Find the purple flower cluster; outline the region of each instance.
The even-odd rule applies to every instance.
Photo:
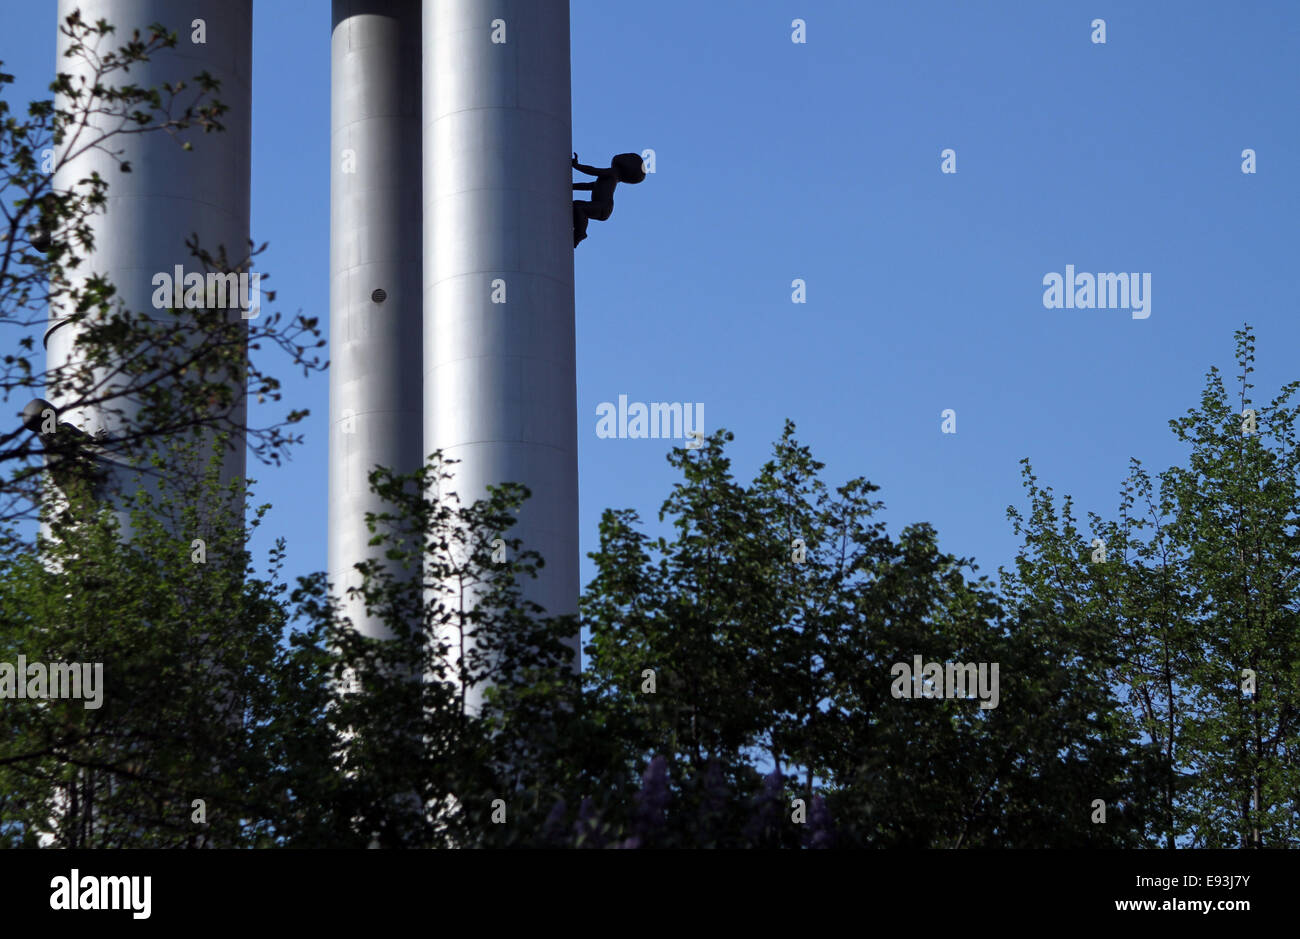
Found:
[[[580,847],[603,848],[606,843],[606,838],[600,815],[591,797],[583,797],[574,827],[574,847]]]
[[[836,833],[830,811],[823,795],[812,795],[807,826],[791,826],[783,776],[777,768],[764,778],[762,788],[752,799],[750,817],[739,840],[724,830],[731,794],[718,761],[709,761],[697,790],[688,785],[683,806],[693,803],[690,793],[695,791],[699,799],[694,817],[683,819],[677,810],[671,827],[667,809],[672,800],[667,757],[659,755],[652,758],[643,773],[641,789],[634,796],[635,806],[629,827],[620,838],[615,828],[605,822],[591,797],[583,798],[569,839],[563,835],[567,807],[563,798],[554,805],[542,828],[545,844],[589,848],[615,847],[629,849],[681,846],[805,847],[819,850],[834,847]]]
[[[669,799],[668,774],[668,764],[665,756],[657,755],[650,762],[642,776],[642,788],[636,795],[636,808],[633,837],[639,846],[653,843],[656,836],[665,828],[665,815]]]
[[[763,788],[755,797],[752,808],[752,816],[744,831],[750,846],[776,846],[784,810],[783,780],[778,767],[764,778]]]
[[[824,798],[820,795],[813,795],[807,834],[805,840],[807,846],[814,849],[823,849],[833,847],[835,833],[832,819]]]

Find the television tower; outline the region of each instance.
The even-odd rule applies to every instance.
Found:
[[[328,534],[328,572],[352,625],[368,637],[387,637],[387,629],[378,617],[367,617],[362,602],[346,600],[346,588],[360,583],[352,565],[375,555],[364,513],[384,511],[383,502],[369,490],[368,473],[379,464],[401,474],[417,470],[423,461],[421,376],[422,296],[421,138],[420,133],[420,0],[334,0],[331,43],[330,418]],[[404,576],[419,577],[418,568]]]
[[[542,554],[546,566],[522,591],[552,615],[576,612],[578,590],[577,443],[571,148],[569,0],[430,0],[386,3],[379,0],[335,0],[332,54],[331,223],[331,323],[330,572],[337,585],[366,552],[365,510],[378,508],[364,481],[376,463],[406,473],[436,449],[455,461],[450,488],[465,506],[487,494],[487,486],[518,481],[532,491],[511,534]],[[374,636],[383,632],[352,608],[353,622]]]
[[[149,314],[157,323],[174,322],[171,313],[155,308],[156,274],[204,273],[185,243],[192,234],[216,258],[223,248],[232,266],[247,258],[250,224],[252,0],[58,0],[59,26],[77,9],[88,25],[105,19],[116,31],[99,40],[99,54],[117,50],[137,29],[147,42],[151,23],[161,23],[176,32],[178,43],[103,79],[107,85],[131,83],[146,88],[187,82],[186,95],[194,95],[192,77],[205,71],[221,82],[215,97],[230,107],[220,118],[225,132],[207,135],[198,127],[178,133],[115,134],[104,147],[84,147],[96,135],[116,130],[119,122],[92,109],[85,128],[75,139],[84,149],[57,165],[53,180],[54,191],[72,192],[78,181],[97,172],[108,184],[106,207],[86,219],[94,235],[94,247],[68,276],[75,286],[94,273],[105,276],[127,311]],[[84,434],[115,433],[132,425],[141,403],[122,393],[114,396],[110,407],[66,406],[56,378],[48,391],[59,420]],[[44,338],[48,371],[55,375],[78,362],[77,327],[60,303],[52,303]],[[223,486],[245,476],[246,389],[236,388],[233,407],[222,419],[234,438],[223,454],[220,479]],[[64,57],[73,40],[60,29],[57,40],[57,69],[70,74],[75,88],[96,81],[93,65],[81,56]],[[112,486],[128,492],[142,464],[113,458],[110,453],[101,463],[116,478]],[[108,363],[95,394],[106,397],[128,380],[120,374],[121,363]],[[236,323],[246,319],[243,298],[202,315],[224,315]],[[146,475],[143,484],[157,495],[164,490],[164,480]],[[129,531],[129,512],[118,512],[125,531]],[[60,94],[56,105],[64,110],[74,106]],[[132,164],[129,174],[119,171],[119,158]],[[208,432],[200,438],[207,448],[216,439]],[[186,152],[180,144],[193,140],[194,148]],[[198,454],[205,465],[210,450]],[[71,133],[61,147],[75,143]]]

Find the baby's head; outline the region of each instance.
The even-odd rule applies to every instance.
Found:
[[[616,172],[621,182],[634,184],[643,181],[645,177],[643,158],[639,154],[633,153],[618,154],[611,160],[611,166]]]

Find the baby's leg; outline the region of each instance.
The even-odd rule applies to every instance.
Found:
[[[591,205],[586,201],[573,200],[574,248],[587,237],[588,217],[586,209]]]

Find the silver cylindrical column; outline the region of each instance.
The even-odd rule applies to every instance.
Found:
[[[53,181],[56,190],[69,191],[95,171],[108,182],[106,210],[90,218],[95,245],[80,267],[68,273],[75,284],[94,272],[107,276],[127,310],[147,314],[157,322],[175,321],[156,303],[157,275],[204,273],[204,268],[186,246],[186,239],[196,232],[201,246],[217,258],[223,247],[232,266],[248,256],[250,216],[252,0],[58,0],[59,23],[78,8],[85,22],[107,21],[117,31],[97,41],[100,56],[126,43],[137,28],[146,42],[155,21],[177,34],[178,44],[104,78],[107,85],[135,84],[146,88],[188,82],[187,90],[175,100],[188,104],[200,90],[190,79],[205,71],[220,81],[220,89],[204,101],[222,100],[230,109],[219,118],[225,129],[220,134],[194,129],[177,134],[158,132],[119,134],[59,165]],[[73,408],[55,385],[48,393],[62,420],[91,434],[102,431],[112,435],[131,428],[139,411],[139,402],[118,397],[97,407]],[[234,395],[235,407],[221,422],[233,435],[221,467],[222,483],[244,478],[246,401],[242,378]],[[56,298],[45,338],[48,368],[55,372],[79,355],[75,342],[78,330]],[[65,58],[71,40],[59,31],[57,69],[73,74],[73,87],[93,81],[93,70],[82,57]],[[85,130],[64,140],[60,157],[121,123],[93,113]],[[226,295],[221,309],[205,309],[202,315],[221,315],[242,324],[246,298]],[[129,478],[142,467],[119,464],[114,483],[131,489]],[[125,174],[107,148],[132,165]],[[156,473],[149,487],[162,490]],[[58,106],[73,107],[62,95]]]
[[[423,0],[424,207],[424,446],[458,460],[451,488],[465,505],[485,495],[487,485],[518,481],[532,493],[513,532],[546,560],[538,580],[524,580],[524,593],[552,614],[575,613],[578,591],[576,396],[572,214],[570,38],[568,0]]]
[[[421,207],[420,0],[334,0],[331,57],[330,421],[328,567],[338,593],[359,582],[352,565],[374,555],[364,513],[387,508],[370,492],[367,475],[378,464],[403,474],[419,468],[423,459],[421,374],[422,244]],[[389,634],[378,617],[366,617],[360,601],[344,602],[344,611],[364,634],[377,637]]]

